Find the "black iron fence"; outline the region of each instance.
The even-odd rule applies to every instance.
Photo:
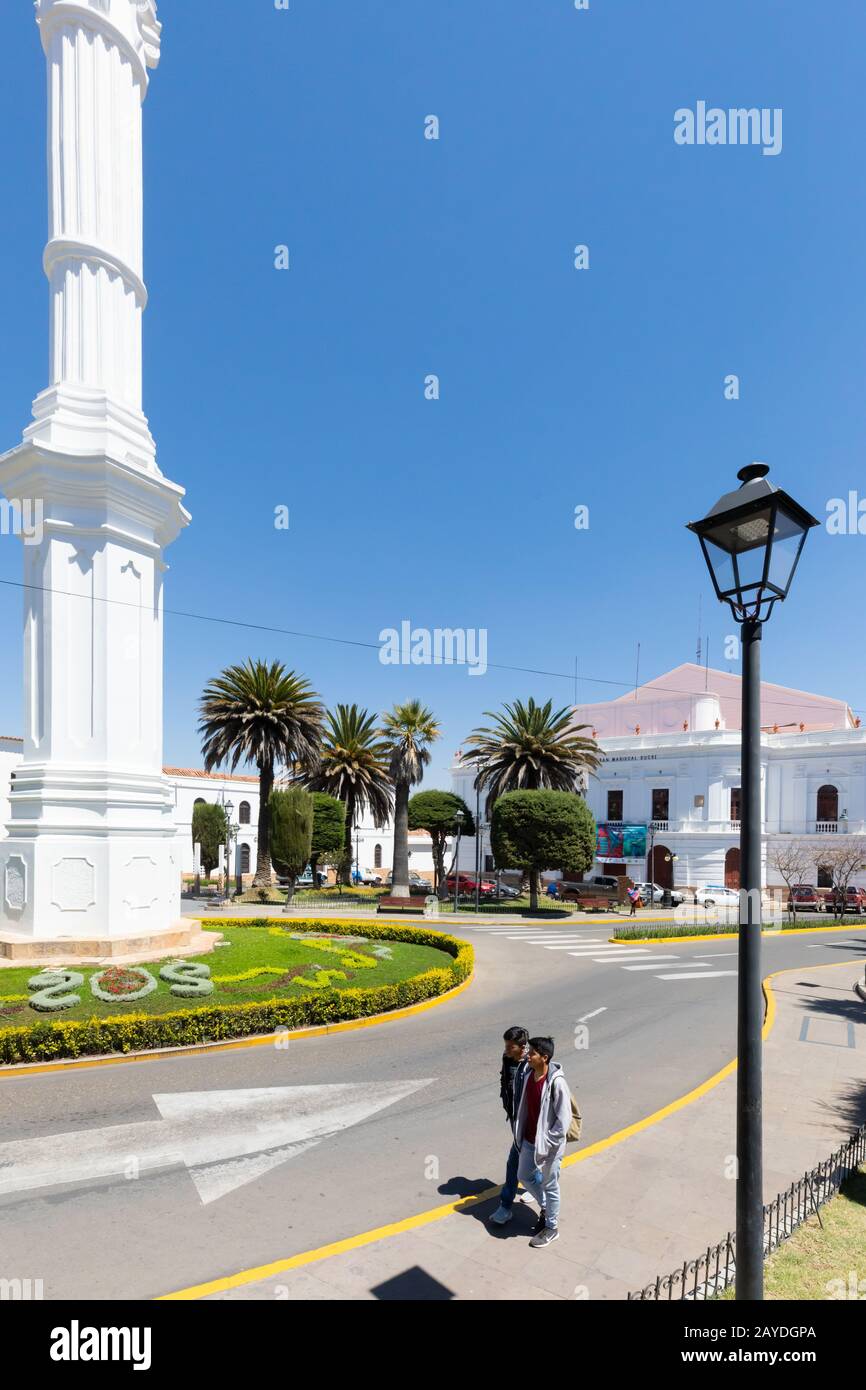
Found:
[[[866,1160],[866,1123],[846,1143],[764,1207],[764,1253],[769,1256],[787,1240],[809,1215],[816,1214],[820,1222],[820,1208],[836,1194],[842,1185]],[[629,1293],[628,1300],[670,1301],[677,1300],[701,1301],[715,1298],[733,1283],[736,1271],[736,1235],[729,1231],[723,1240],[695,1259],[684,1262],[682,1266],[638,1291]]]

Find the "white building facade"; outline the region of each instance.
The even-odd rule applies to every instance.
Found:
[[[694,888],[708,884],[739,887],[740,745],[740,677],[687,664],[617,700],[575,707],[575,722],[594,734],[604,754],[603,764],[589,780],[585,797],[599,828],[598,853],[590,873],[625,874],[636,880],[650,879],[663,887]],[[840,835],[866,836],[866,732],[845,702],[767,683],[762,684],[761,766],[764,884],[779,889],[784,881],[772,863],[776,849],[798,840],[814,851],[815,862],[807,881],[821,886],[820,854],[822,846],[838,845]],[[454,767],[454,790],[474,808],[473,771]],[[470,839],[461,850],[461,869],[474,869],[475,843]],[[481,868],[488,868],[489,843],[485,841]],[[866,872],[859,871],[851,883],[866,884]]]

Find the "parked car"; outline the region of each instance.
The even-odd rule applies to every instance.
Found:
[[[640,890],[642,902],[646,905],[651,902],[658,905],[664,901],[665,890],[657,884],[646,882],[638,882],[634,885]],[[685,901],[684,895],[680,890],[670,889],[671,905],[677,906]]]
[[[458,896],[475,896],[476,882],[474,876],[462,872],[457,875],[452,874],[446,878],[446,889],[449,894],[453,895],[457,886]],[[480,897],[494,897],[496,892],[496,885],[494,881],[482,877],[480,884]]]
[[[823,894],[819,894],[814,885],[806,884],[796,884],[791,887],[788,903],[788,911],[812,911],[817,912],[826,910],[827,905]]]
[[[740,899],[739,891],[722,885],[704,885],[698,887],[695,892],[695,904],[705,907],[717,906],[728,906],[735,907],[739,905]]]
[[[314,880],[311,868],[308,865],[303,874],[296,879],[295,884],[295,888],[305,888],[310,889],[322,886],[327,883],[327,874],[323,871],[317,871],[316,875]]]
[[[500,883],[498,887],[494,887],[494,897],[501,900],[513,900],[521,897],[521,891],[511,885]]]
[[[844,911],[862,915],[866,912],[866,889],[854,886],[848,886],[845,893],[845,902]],[[830,894],[828,906],[834,911],[838,911],[840,893],[836,889]]]
[[[361,877],[361,883],[365,886],[382,886],[384,880],[380,871],[368,869],[362,872]]]
[[[585,909],[600,910],[609,909],[614,910],[620,905],[620,884],[625,881],[612,876],[595,876],[581,881],[572,881],[565,879],[559,882],[557,896],[561,901],[579,904]]]
[[[415,896],[427,896],[432,895],[433,891],[432,883],[428,880],[423,878],[414,872],[409,872],[409,879],[410,895]]]

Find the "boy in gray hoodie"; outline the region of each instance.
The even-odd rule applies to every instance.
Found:
[[[550,1037],[534,1037],[529,1040],[527,1060],[531,1069],[523,1086],[514,1126],[514,1142],[519,1154],[518,1179],[542,1208],[543,1224],[530,1241],[531,1248],[545,1248],[558,1238],[558,1215],[560,1203],[559,1177],[562,1157],[571,1120],[571,1094],[560,1065],[553,1062],[554,1042]]]

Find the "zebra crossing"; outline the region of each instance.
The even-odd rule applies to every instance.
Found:
[[[555,931],[540,927],[522,929],[514,926],[461,924],[459,928],[553,952],[563,952],[571,958],[599,964],[617,964],[626,972],[654,972],[655,978],[670,983],[731,977],[737,974],[736,968],[717,968],[713,962],[729,956],[736,963],[736,951],[705,953],[683,959],[674,952],[660,953],[655,947],[614,945],[606,937],[586,936],[585,931],[570,932],[565,928]]]

